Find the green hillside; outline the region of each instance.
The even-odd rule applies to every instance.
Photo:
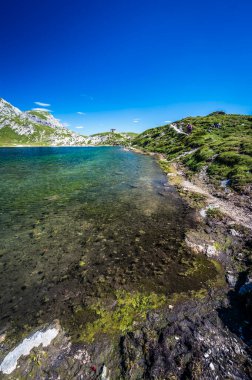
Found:
[[[26,145],[51,145],[51,139],[56,136],[55,129],[51,128],[51,127],[38,124],[33,124],[34,132],[28,135],[24,134],[19,134],[9,126],[6,126],[0,129],[0,146],[5,146]],[[70,137],[70,134],[64,131],[58,131],[58,137],[63,138]],[[16,121],[16,124],[22,126],[21,122]]]
[[[169,160],[174,159],[178,159],[193,172],[199,172],[202,168],[206,168],[206,171],[212,181],[217,185],[221,180],[230,179],[230,186],[237,190],[241,191],[250,188],[252,181],[252,116],[247,115],[225,114],[221,112],[215,112],[206,116],[188,117],[174,123],[175,127],[186,133],[186,124],[192,124],[193,130],[191,134],[178,133],[171,125],[167,125],[145,131],[133,140],[133,144],[148,151],[164,153]],[[218,129],[213,125],[217,123],[222,124]],[[185,154],[193,150],[192,154]]]
[[[122,145],[126,146],[131,145],[132,140],[138,135],[137,133],[129,132],[103,132],[99,133],[93,134],[87,137],[87,144],[102,145]]]

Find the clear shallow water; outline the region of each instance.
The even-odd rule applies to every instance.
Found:
[[[21,330],[24,325],[35,325],[50,321],[55,318],[66,321],[73,316],[76,309],[87,306],[96,299],[105,298],[117,289],[132,291],[154,292],[162,294],[198,289],[215,273],[213,265],[204,258],[198,258],[197,265],[200,269],[191,276],[180,275],[194,266],[195,259],[182,245],[185,229],[193,227],[193,215],[173,189],[164,185],[166,180],[158,165],[151,157],[128,152],[116,147],[87,148],[71,147],[62,148],[0,148],[0,240],[0,318],[2,327],[11,326]]]

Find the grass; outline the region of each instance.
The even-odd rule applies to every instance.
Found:
[[[96,137],[107,137],[107,139],[99,144],[100,145],[130,145],[131,142],[133,138],[134,138],[138,135],[132,132],[126,133],[121,133],[113,132],[115,133],[109,132],[103,132],[101,133],[94,134],[88,137],[91,137],[89,138]],[[91,138],[88,142],[88,143],[92,143],[92,139]]]
[[[37,122],[12,112],[7,115],[4,112],[0,114],[0,146],[14,146],[21,145],[44,146],[51,145],[52,139],[55,137],[60,139],[66,137],[71,137],[71,131],[67,131],[63,129],[59,128],[53,128],[47,125],[42,125],[39,121]],[[28,111],[27,114],[35,116],[42,120],[46,120],[50,114],[48,111],[38,110],[34,110],[32,111]],[[21,128],[23,127],[27,127],[27,125],[31,125],[33,129],[33,133],[29,134],[20,134],[10,127],[14,125]],[[5,107],[11,110],[12,108],[11,104],[7,103],[6,102]],[[4,123],[5,126],[1,128]]]
[[[47,111],[38,111],[32,110],[34,111],[29,111],[28,114],[38,117],[38,118],[43,120],[47,120],[47,116],[48,116],[51,114]]]
[[[133,141],[133,145],[140,147],[147,151],[152,151],[164,153],[169,160],[178,158],[182,154],[197,148],[197,150],[180,158],[184,165],[188,167],[192,172],[199,172],[202,168],[206,168],[207,173],[213,183],[219,184],[221,180],[230,179],[230,186],[237,191],[242,192],[249,188],[252,182],[252,116],[248,115],[243,115],[225,114],[217,112],[206,116],[188,117],[176,122],[177,126],[186,132],[186,124],[193,124],[193,130],[190,135],[184,134],[179,134],[169,125],[164,126],[148,130],[137,136]],[[217,129],[212,126],[216,123],[220,123],[221,127]]]
[[[224,215],[223,214],[217,207],[213,208],[211,207],[206,210],[206,214],[208,218],[220,220],[223,219]]]
[[[51,127],[38,124],[33,124],[34,129],[34,133],[27,135],[21,135],[17,133],[11,128],[7,126],[0,129],[0,146],[5,146],[28,145],[50,145],[50,138],[56,135],[55,130]],[[69,135],[64,133],[57,134],[57,136],[66,137]]]
[[[5,146],[15,145],[20,144],[28,144],[29,142],[28,136],[23,135],[19,135],[13,130],[9,127],[7,126],[0,129],[0,145]]]

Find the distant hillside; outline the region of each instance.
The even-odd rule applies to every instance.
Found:
[[[46,110],[41,109],[23,112],[6,101],[0,98],[0,146],[17,146],[21,145],[42,146],[57,146],[80,145],[129,145],[131,141],[137,135],[133,133],[112,133],[110,132],[98,134],[90,136],[82,136],[66,128]]]
[[[164,153],[169,160],[178,159],[193,172],[205,171],[211,180],[217,184],[222,180],[227,180],[231,187],[237,190],[247,189],[251,187],[252,179],[252,116],[245,115],[225,114],[221,112],[215,112],[207,116],[189,117],[165,126],[147,130],[134,139],[133,144],[148,151]],[[187,124],[192,124],[193,128],[192,133],[188,135],[186,129]],[[219,128],[216,127],[219,122]]]
[[[120,133],[122,132],[113,132],[115,133],[109,132],[105,132],[103,133],[99,133],[86,137],[86,143],[89,145],[126,145],[130,145],[133,140],[133,139],[137,137],[137,134],[132,132]]]

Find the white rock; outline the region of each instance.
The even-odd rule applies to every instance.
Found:
[[[215,247],[211,245],[208,245],[206,251],[206,253],[208,257],[212,257],[217,255],[217,251]]]
[[[242,236],[239,234],[240,233],[235,230],[236,229],[231,229],[230,232],[232,236],[236,237],[237,236]]]
[[[57,335],[60,331],[56,328],[50,328],[44,331],[38,331],[36,332],[28,338],[25,338],[19,345],[9,352],[2,362],[0,366],[0,371],[4,373],[4,374],[8,374],[12,373],[15,369],[18,361],[20,357],[24,355],[24,356],[29,355],[30,351],[35,347],[42,345],[44,347],[48,346],[51,342]]]
[[[215,369],[214,364],[211,362],[209,366],[212,371],[216,370]]]
[[[101,380],[110,380],[107,367],[104,365],[103,366],[101,376]]]
[[[201,209],[199,212],[200,215],[204,218],[206,218],[206,210],[208,209],[203,208],[205,209]]]

